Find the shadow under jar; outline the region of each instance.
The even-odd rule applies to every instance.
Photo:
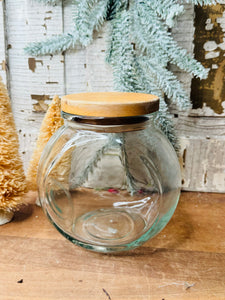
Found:
[[[67,95],[62,98],[62,115],[66,123],[52,137],[45,148],[39,164],[38,176],[39,196],[41,204],[47,216],[60,233],[75,244],[94,251],[106,253],[133,249],[139,246],[160,232],[172,217],[180,195],[180,168],[176,154],[168,140],[153,124],[153,118],[159,106],[159,99],[155,95],[132,93],[86,93]]]

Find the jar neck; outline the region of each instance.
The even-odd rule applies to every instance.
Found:
[[[109,118],[87,117],[82,116],[78,116],[62,112],[62,116],[69,126],[77,129],[86,130],[92,130],[98,132],[107,132],[112,133],[133,131],[144,130],[147,126],[151,126],[153,123],[153,114],[149,115],[131,117]]]

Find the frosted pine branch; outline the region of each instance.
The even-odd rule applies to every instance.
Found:
[[[135,25],[134,30],[135,38],[140,46],[142,52],[145,52],[155,58],[159,62],[163,60],[164,64],[171,62],[175,64],[180,68],[202,79],[207,77],[208,72],[204,67],[189,54],[188,54],[186,50],[181,48],[173,39],[167,29],[158,18],[155,12],[148,6],[144,5],[142,1],[137,1],[133,10],[134,11]]]
[[[71,48],[75,47],[76,43],[77,45],[78,37],[73,33],[67,33],[69,34],[64,34],[55,36],[49,39],[45,40],[41,42],[35,42],[30,44],[25,48],[25,52],[31,55],[36,56],[52,54],[60,53]]]
[[[32,55],[55,54],[73,48],[77,45],[87,46],[92,42],[94,29],[98,31],[106,20],[110,20],[111,24],[111,39],[107,53],[106,59],[113,69],[114,81],[115,89],[119,91],[151,93],[159,96],[161,101],[159,113],[155,116],[155,122],[163,131],[167,136],[175,148],[178,149],[177,140],[171,118],[167,109],[167,105],[164,101],[164,92],[173,104],[174,102],[181,110],[189,108],[190,104],[188,97],[174,74],[166,68],[171,63],[199,78],[206,78],[208,71],[185,50],[179,46],[167,29],[174,26],[178,16],[184,12],[184,7],[181,3],[190,3],[198,5],[203,5],[219,3],[224,3],[225,0],[139,0],[132,1],[126,0],[71,0],[75,9],[73,15],[73,26],[71,33],[67,33],[55,36],[42,42],[34,43],[27,46],[25,51]],[[57,0],[37,0],[39,3],[56,5],[63,1]]]
[[[160,104],[159,111],[155,114],[154,115],[154,122],[156,126],[156,127],[160,128],[167,137],[173,146],[177,153],[179,152],[179,145],[178,140],[171,115],[170,114],[167,105],[164,100],[164,92],[163,94],[162,89],[149,78],[147,73],[143,70],[139,63],[137,61],[136,65],[136,69],[138,76],[139,79],[143,87],[143,92],[156,95],[158,96],[160,100]]]
[[[89,4],[89,0],[82,0],[78,6],[78,13],[75,13],[74,20],[75,24],[74,25],[75,27],[71,33],[63,34],[55,36],[49,39],[45,40],[41,42],[35,42],[28,45],[25,49],[26,53],[33,55],[43,55],[59,53],[75,47],[76,45],[80,44],[86,46],[91,43],[92,39],[93,31],[100,28],[102,26],[107,14],[107,2],[104,0],[92,0]],[[81,7],[82,7],[81,3],[85,3],[82,10]],[[91,4],[96,4],[96,5],[92,7]]]
[[[153,60],[146,57],[140,57],[139,60],[140,65],[147,71],[147,74],[152,77],[152,80],[156,83],[159,88],[163,90],[172,103],[175,103],[178,107],[178,108],[182,110],[190,108],[191,106],[190,102],[189,97],[186,93],[174,74],[170,71],[166,69],[158,64]]]
[[[94,0],[90,1],[86,0],[82,0],[78,5],[77,9],[77,13],[75,17],[74,16],[75,27],[78,33],[80,43],[84,46],[86,46],[91,43],[94,29],[95,30],[99,30],[103,24],[107,16],[107,1],[103,0]]]
[[[129,0],[108,0],[107,7],[107,20],[111,20],[114,19],[114,18],[119,11],[123,8],[127,8],[129,4]]]
[[[149,6],[155,11],[156,11],[159,16],[164,20],[165,20],[166,25],[171,28],[172,27],[175,25],[177,17],[182,14],[184,13],[184,6],[174,2],[174,0],[144,0],[145,5]]]
[[[139,91],[140,89],[135,68],[135,60],[133,47],[130,41],[130,16],[128,11],[123,11],[117,15],[117,17],[113,20],[112,31],[111,48],[111,52],[108,58],[112,66],[114,75],[114,79],[115,89],[121,91],[132,92]]]
[[[158,114],[155,115],[155,117],[154,121],[155,125],[161,129],[162,131],[167,137],[173,146],[176,152],[179,153],[180,149],[179,140],[176,134],[171,114],[169,112],[167,105],[164,100],[165,99],[160,99],[160,108]]]
[[[73,182],[73,188],[81,187],[89,178],[89,174],[93,174],[93,172],[97,166],[97,164],[101,161],[103,156],[104,156],[106,151],[109,149],[110,145],[110,143],[108,142],[96,151],[95,155],[88,163],[86,167],[83,171],[81,176],[80,176],[75,184]]]

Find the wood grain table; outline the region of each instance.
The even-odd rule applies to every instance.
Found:
[[[225,194],[188,193],[182,194],[177,210],[169,223],[161,233],[138,249],[118,255],[108,255],[89,252],[74,245],[62,237],[53,227],[45,217],[41,209],[33,205],[29,205],[16,214],[14,220],[10,223],[0,227],[0,300],[23,299],[80,299],[93,300],[142,299],[147,300],[192,299],[190,300],[200,299],[204,300],[225,299]]]

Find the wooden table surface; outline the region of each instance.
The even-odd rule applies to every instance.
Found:
[[[41,208],[31,205],[18,212],[12,222],[0,227],[0,300],[23,299],[82,299],[91,300],[142,299],[147,300],[194,299],[225,299],[225,194],[187,193],[183,193],[174,216],[164,230],[156,237],[137,249],[120,255],[108,255],[89,252],[74,245],[61,236],[53,227],[45,217]]]

